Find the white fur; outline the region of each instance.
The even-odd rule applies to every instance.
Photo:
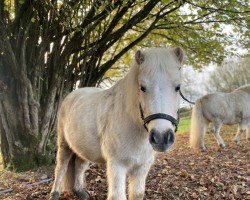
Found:
[[[69,94],[63,102],[59,112],[58,121],[58,144],[57,165],[55,175],[55,180],[51,194],[51,199],[53,199],[53,193],[60,192],[59,186],[61,178],[67,168],[65,164],[71,159],[65,158],[60,153],[69,147],[76,156],[84,161],[83,165],[78,164],[85,170],[87,161],[103,163],[107,163],[108,193],[108,200],[126,200],[126,178],[128,175],[129,181],[129,200],[142,200],[144,195],[146,177],[150,168],[154,161],[154,152],[152,147],[149,142],[149,133],[144,129],[142,120],[140,116],[139,103],[141,103],[145,116],[159,112],[168,114],[177,117],[177,112],[179,105],[179,97],[174,88],[181,82],[180,62],[173,49],[154,48],[152,49],[147,49],[137,56],[145,56],[140,61],[140,66],[135,62],[129,73],[115,85],[107,90],[102,90],[95,88],[85,88],[79,89]],[[151,121],[148,125],[149,132],[153,128],[159,131],[174,129],[173,125],[167,120],[158,119]],[[79,180],[75,180],[74,190],[80,190],[78,186],[85,187],[84,183]],[[145,94],[139,89],[142,84],[148,89]],[[76,173],[84,178],[79,170],[75,172],[71,170],[71,176]]]
[[[190,145],[195,148],[205,148],[204,142],[204,138],[207,127],[210,121],[213,123],[214,129],[213,133],[216,140],[221,147],[225,147],[225,144],[219,133],[221,128],[222,124],[239,124],[239,128],[235,140],[238,144],[240,142],[239,139],[240,134],[246,129],[248,135],[249,131],[250,123],[250,85],[246,85],[241,87],[230,93],[217,93],[206,95],[199,99],[196,103],[193,109],[192,114],[191,124],[190,139]],[[249,136],[246,138],[250,138]]]

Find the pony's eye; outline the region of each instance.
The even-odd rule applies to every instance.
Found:
[[[176,86],[175,90],[177,93],[180,89],[180,84]]]
[[[146,92],[146,87],[142,86],[140,86],[140,90],[143,92]]]

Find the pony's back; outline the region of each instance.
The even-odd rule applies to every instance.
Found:
[[[210,94],[203,96],[200,100],[202,103],[203,114],[206,119],[211,122],[212,121],[221,120],[225,119],[226,116],[231,115],[232,112],[236,112],[233,110],[235,109],[233,105],[235,104],[236,99],[229,94],[231,93],[214,93]]]
[[[243,91],[249,94],[250,96],[250,84],[249,84],[242,86],[234,90],[234,92]]]

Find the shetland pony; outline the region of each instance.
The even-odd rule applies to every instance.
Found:
[[[204,138],[207,127],[210,122],[213,123],[213,133],[215,138],[217,142],[221,147],[225,147],[225,144],[223,140],[220,135],[220,129],[223,124],[229,124],[227,125],[235,124],[239,124],[238,130],[236,135],[234,139],[237,144],[241,143],[240,142],[240,134],[246,129],[246,137],[249,141],[250,137],[250,85],[245,85],[237,89],[230,93],[215,93],[206,95],[196,101],[195,105],[192,112],[191,126],[190,137],[190,143],[191,147],[205,149]]]
[[[57,162],[55,172],[55,178],[50,197],[51,200],[59,199],[61,182],[62,184],[62,190],[73,192],[81,199],[88,199],[90,198],[86,190],[85,177],[84,173],[88,167],[89,162],[102,163],[106,163],[108,184],[108,200],[126,200],[126,177],[128,177],[129,183],[128,191],[130,200],[142,200],[144,196],[145,186],[145,181],[150,168],[154,161],[155,151],[168,151],[174,142],[175,135],[174,131],[177,125],[177,113],[179,106],[179,97],[178,92],[181,81],[181,67],[184,55],[183,50],[178,47],[173,49],[159,48],[151,48],[137,51],[135,55],[135,61],[127,75],[112,87],[106,90],[102,90],[97,88],[84,88],[74,91],[67,96],[63,102],[58,114],[58,140]]]

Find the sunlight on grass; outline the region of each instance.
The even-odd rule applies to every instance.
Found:
[[[1,153],[0,154],[0,171],[3,170],[3,159]]]
[[[190,125],[191,121],[190,117],[184,117],[180,119],[180,123],[178,129],[178,133],[184,133],[189,132],[190,128]]]

